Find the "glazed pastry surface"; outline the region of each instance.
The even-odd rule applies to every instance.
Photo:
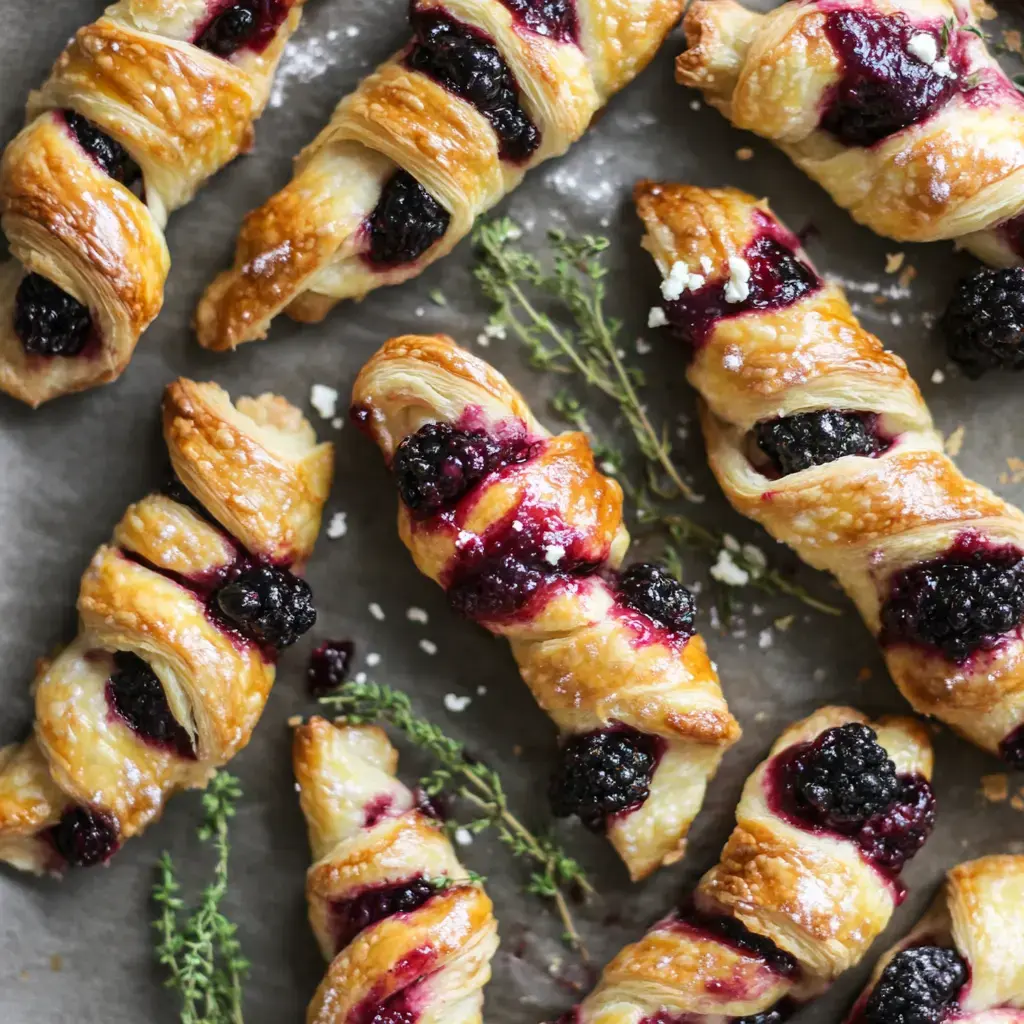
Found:
[[[509,641],[521,673],[537,701],[558,725],[564,744],[596,735],[614,743],[626,740],[647,753],[650,792],[600,822],[635,880],[682,856],[687,832],[724,751],[740,736],[739,726],[730,714],[701,636],[667,626],[624,602],[617,573],[630,541],[622,521],[622,488],[597,470],[589,444],[582,433],[548,434],[510,384],[487,364],[443,337],[404,336],[388,341],[361,371],[352,394],[355,419],[375,441],[400,479],[399,532],[420,570],[445,588],[453,608]],[[469,447],[463,470],[478,449],[490,461],[443,505],[411,508],[406,489],[408,454],[438,435]],[[441,482],[452,479],[454,463],[440,466]]]
[[[972,3],[943,0],[882,0],[876,3],[788,2],[765,14],[749,10],[733,0],[695,0],[684,21],[688,48],[677,60],[677,80],[702,91],[707,101],[736,125],[772,140],[857,220],[882,235],[905,241],[955,240],[992,265],[1009,266],[1024,262],[1021,213],[1024,208],[1024,99],[989,52],[976,24]]]
[[[726,1024],[734,1020],[783,1020],[801,1004],[821,994],[841,973],[858,963],[886,925],[903,895],[898,866],[883,867],[869,855],[862,835],[876,818],[844,834],[802,819],[784,799],[787,764],[830,731],[855,724],[869,725],[900,779],[930,794],[932,751],[925,729],[910,718],[889,718],[873,723],[852,708],[826,707],[788,728],[774,744],[767,759],[748,778],[737,808],[736,825],[717,864],[701,880],[692,899],[654,925],[641,940],[623,949],[605,969],[596,989],[559,1024],[641,1024],[678,1020],[701,1024]],[[894,821],[900,812],[896,802],[882,816]]]
[[[398,755],[379,727],[332,724],[316,717],[296,729],[293,754],[294,768],[314,860],[306,878],[310,921],[329,968],[307,1011],[307,1024],[345,1024],[357,1020],[418,1021],[427,1024],[481,1024],[484,988],[490,977],[490,963],[499,945],[490,899],[459,862],[439,823],[416,808],[414,795],[394,777]]]
[[[643,182],[636,189],[637,208],[648,232],[644,242],[663,274],[678,277],[686,266],[700,270],[701,283],[659,306],[688,350],[687,378],[701,396],[701,416],[711,468],[733,506],[796,550],[809,565],[833,572],[881,643],[893,680],[916,710],[941,719],[973,742],[1015,764],[1024,762],[1024,644],[1016,581],[1024,545],[1024,515],[985,487],[966,478],[946,454],[923,401],[903,362],[858,324],[840,288],[819,277],[794,236],[760,203],[742,192]],[[808,421],[848,431],[850,444],[788,468],[774,463],[761,444],[767,434],[807,425]],[[662,292],[677,293],[667,280]],[[985,621],[1001,623],[985,632]]]
[[[245,220],[232,268],[212,283],[199,307],[196,321],[201,344],[219,351],[265,337],[271,320],[284,310],[300,321],[319,321],[341,299],[359,298],[377,287],[407,280],[447,253],[469,232],[476,217],[517,186],[528,168],[566,151],[610,97],[642,71],[682,12],[683,0],[553,0],[541,3],[506,0],[417,0],[409,7],[414,40],[376,70],[339,104],[330,123],[299,157],[292,182]]]
[[[84,573],[78,600],[78,637],[51,660],[42,663],[34,684],[36,721],[29,740],[0,749],[0,858],[22,869],[41,872],[101,862],[158,816],[169,796],[183,788],[204,788],[212,773],[248,744],[274,681],[277,649],[296,637],[273,639],[250,618],[235,612],[225,596],[268,573],[279,592],[288,587],[305,600],[310,590],[296,575],[312,552],[332,475],[332,446],[318,443],[311,425],[285,399],[269,394],[233,402],[220,387],[180,379],[167,388],[163,409],[164,434],[175,475],[172,484],[132,505]]]
[[[268,0],[248,39],[225,38],[224,21],[233,5],[216,0],[119,0],[69,42],[43,88],[29,96],[26,127],[7,147],[0,165],[0,214],[12,257],[0,266],[0,389],[31,405],[116,379],[125,369],[140,337],[161,310],[170,260],[163,232],[170,213],[190,201],[205,180],[253,144],[253,122],[262,113],[285,44],[298,25],[304,0]]]

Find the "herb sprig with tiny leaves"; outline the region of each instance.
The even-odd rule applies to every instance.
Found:
[[[164,852],[158,863],[159,876],[151,895],[161,912],[154,923],[158,938],[156,949],[157,961],[168,970],[167,986],[177,991],[181,999],[180,1024],[242,1024],[242,983],[249,970],[249,963],[243,956],[235,925],[224,915],[221,905],[228,888],[229,824],[241,795],[238,779],[222,770],[214,776],[202,798],[204,819],[197,833],[201,842],[211,844],[216,856],[213,879],[202,892],[197,908],[189,912],[181,895],[181,886],[170,853]]]
[[[536,865],[526,890],[553,902],[562,921],[565,941],[587,960],[587,952],[573,920],[565,893],[572,890],[591,897],[595,891],[578,862],[567,854],[551,837],[535,835],[510,811],[501,778],[495,770],[467,754],[464,745],[448,736],[435,724],[416,715],[406,694],[381,684],[351,681],[320,700],[353,723],[383,722],[393,726],[415,745],[433,756],[439,765],[419,783],[430,797],[447,790],[470,803],[480,814],[466,824],[449,823],[449,828],[465,827],[473,835],[493,828],[498,838],[515,856],[532,861]]]

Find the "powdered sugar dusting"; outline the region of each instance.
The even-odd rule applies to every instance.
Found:
[[[270,107],[279,108],[285,103],[290,87],[295,84],[306,84],[315,80],[339,62],[344,47],[337,46],[341,33],[338,29],[332,29],[323,36],[303,37],[290,40],[286,47],[275,78],[269,102]]]

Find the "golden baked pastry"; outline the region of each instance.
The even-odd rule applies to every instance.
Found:
[[[911,718],[887,718],[873,724],[852,708],[826,707],[788,728],[745,784],[737,810],[737,823],[716,866],[703,876],[692,898],[657,923],[642,939],[622,950],[605,969],[596,989],[562,1020],[567,1024],[638,1024],[664,1020],[712,1024],[736,1020],[783,1020],[800,1004],[821,994],[839,975],[859,962],[904,896],[899,871],[927,839],[934,821],[934,800],[930,785],[933,756],[926,730]]]
[[[307,1024],[346,1024],[358,1020],[419,1021],[452,1024],[482,1024],[483,988],[490,978],[490,963],[499,945],[491,901],[480,884],[469,878],[438,822],[417,809],[414,795],[394,777],[398,756],[381,729],[370,726],[334,725],[318,717],[297,728],[294,740],[294,768],[314,860],[306,878],[310,921],[329,968],[307,1011]]]
[[[404,282],[447,253],[469,232],[476,218],[517,186],[528,169],[569,149],[608,100],[644,68],[682,12],[683,0],[580,0],[540,4],[508,0],[459,1],[442,5],[439,0],[414,0],[409,11],[414,39],[342,100],[329,124],[299,157],[292,182],[247,218],[237,245],[234,267],[214,281],[199,306],[196,323],[201,344],[220,351],[266,336],[270,321],[283,310],[299,321],[319,321],[341,299],[359,298],[379,286]]]
[[[284,45],[299,23],[304,0],[118,0],[97,21],[80,30],[61,55],[44,87],[29,97],[26,128],[8,145],[0,165],[0,221],[14,258],[0,264],[0,389],[31,405],[114,380],[126,367],[141,335],[161,310],[170,261],[163,232],[169,214],[189,201],[206,179],[252,145],[254,121],[263,111]]]
[[[500,374],[446,337],[405,336],[388,341],[360,372],[352,394],[355,419],[378,444],[395,475],[400,493],[399,532],[420,570],[445,588],[452,607],[509,642],[523,677],[539,704],[555,720],[565,744],[553,801],[558,814],[578,814],[586,825],[606,832],[635,880],[683,856],[687,831],[702,802],[706,783],[741,730],[729,711],[702,638],[694,632],[692,595],[660,567],[641,564],[618,573],[630,540],[622,521],[622,490],[616,482],[598,472],[587,438],[576,431],[553,436],[536,421],[523,399]]]
[[[645,243],[663,272],[665,302],[652,313],[655,323],[666,319],[689,349],[687,376],[702,398],[701,415],[711,467],[733,506],[793,548],[810,565],[833,572],[879,640],[894,681],[917,711],[939,718],[973,742],[1017,765],[1024,762],[1024,514],[984,487],[966,478],[946,454],[923,401],[903,362],[858,324],[840,288],[820,278],[796,239],[762,203],[740,192],[644,182],[636,188],[637,209],[647,229]]]
[[[956,1021],[965,1024],[1015,1024],[1024,1019],[1024,957],[1021,952],[1021,916],[1024,905],[1024,856],[992,855],[958,865],[948,872],[945,884],[928,912],[907,936],[881,957],[862,997],[855,1006],[847,1024],[886,1024],[898,1020],[926,1020],[932,1024]]]
[[[971,3],[925,0],[838,5],[824,1],[791,0],[765,14],[749,10],[732,0],[694,0],[684,21],[688,48],[677,60],[677,80],[696,89],[734,124],[772,140],[857,220],[882,235],[911,242],[953,239],[995,266],[1024,263],[1024,245],[1021,192],[1024,187],[1024,100],[988,51],[975,22]]]
[[[233,403],[221,387],[179,379],[167,388],[163,409],[164,434],[175,475],[167,487],[130,506],[108,543],[98,549],[83,577],[78,602],[80,622],[77,638],[41,668],[34,684],[36,717],[32,738],[0,749],[0,859],[35,873],[104,862],[124,840],[140,832],[159,815],[167,798],[182,788],[204,788],[211,774],[248,744],[274,681],[277,654],[316,621],[308,585],[297,576],[312,551],[332,476],[332,446],[320,443],[298,409],[271,393]]]

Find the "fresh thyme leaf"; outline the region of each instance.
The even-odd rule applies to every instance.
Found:
[[[436,305],[444,307],[448,305],[448,301],[443,292],[439,289],[433,289],[428,293],[429,297]]]
[[[242,1024],[242,982],[249,969],[248,961],[243,956],[235,925],[222,913],[221,904],[227,891],[229,850],[228,827],[242,792],[235,776],[222,771],[215,775],[202,799],[204,819],[197,833],[201,841],[212,845],[216,858],[212,882],[203,890],[197,907],[190,913],[180,895],[181,888],[171,856],[165,851],[158,863],[158,878],[151,895],[160,912],[153,924],[158,936],[156,951],[157,961],[168,970],[167,986],[178,991],[181,1001],[180,1024]]]
[[[985,32],[980,27],[969,24],[962,25],[962,31],[974,34],[983,40],[987,39]]]
[[[586,958],[587,954],[572,918],[564,890],[578,891],[588,896],[595,892],[578,862],[569,856],[549,837],[535,835],[510,811],[501,779],[495,770],[467,754],[464,745],[448,736],[435,724],[416,715],[406,694],[381,684],[351,681],[320,700],[355,724],[384,722],[399,730],[414,744],[434,756],[440,766],[420,782],[429,794],[436,795],[442,788],[450,787],[477,810],[479,816],[462,825],[453,822],[451,828],[463,827],[475,834],[493,828],[499,840],[516,856],[532,861],[539,868],[531,876],[527,891],[553,900],[571,944]]]

